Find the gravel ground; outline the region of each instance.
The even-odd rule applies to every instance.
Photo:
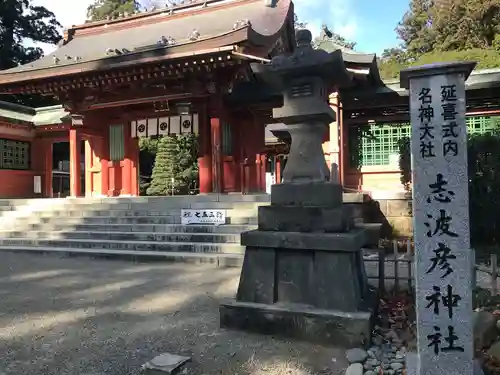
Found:
[[[209,266],[161,263],[138,263],[114,260],[95,260],[82,257],[61,258],[57,256],[2,253],[0,264],[0,354],[0,375],[67,375],[123,375],[140,373],[140,366],[155,356],[164,352],[192,356],[192,362],[187,365],[184,374],[275,375],[342,374],[347,365],[342,349],[317,346],[305,343],[218,329],[218,302],[220,298],[234,296],[240,269],[215,269]]]

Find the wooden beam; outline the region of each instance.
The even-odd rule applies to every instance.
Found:
[[[7,93],[42,94],[53,94],[75,90],[92,89],[107,87],[111,88],[133,83],[156,82],[160,80],[185,80],[192,76],[198,76],[203,78],[215,71],[222,70],[227,74],[228,68],[239,66],[242,62],[232,58],[230,52],[220,52],[213,55],[201,56],[187,56],[182,59],[150,64],[138,64],[106,71],[93,71],[85,73],[79,73],[66,77],[47,77],[38,80],[12,84],[3,90]]]
[[[398,122],[399,123],[409,122],[409,115],[398,115],[376,116],[366,116],[364,115],[357,118],[345,118],[344,120],[346,125],[365,125],[371,122],[376,123]]]

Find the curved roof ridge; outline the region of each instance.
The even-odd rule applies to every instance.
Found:
[[[0,100],[0,109],[8,110],[25,114],[29,114],[34,115],[35,113],[35,108],[28,106],[20,104]]]
[[[206,10],[208,11],[216,9],[222,5],[236,3],[248,2],[248,0],[195,0],[193,2],[166,7],[147,12],[137,12],[130,15],[126,14],[120,18],[102,20],[89,22],[77,25],[73,25],[65,30],[65,41],[66,43],[78,35],[86,35],[92,33],[98,33],[111,32],[124,27],[139,26],[142,24],[150,22],[156,22],[159,16],[188,16],[194,11]],[[168,21],[166,19],[162,21]]]

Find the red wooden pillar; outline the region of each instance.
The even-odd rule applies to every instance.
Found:
[[[346,130],[344,127],[344,121],[343,104],[339,99],[338,105],[339,105],[338,109],[337,120],[339,124],[339,141],[340,145],[339,154],[339,183],[344,186],[345,180],[345,166],[347,161],[345,158],[345,153],[348,147],[348,141],[345,139],[344,130]]]
[[[109,183],[107,196],[119,196],[122,192],[123,181],[122,174],[124,164],[123,163],[123,159],[117,160],[112,160],[113,157],[110,152],[111,150],[111,142],[116,142],[116,139],[112,140],[110,136],[110,126],[108,126],[107,131],[108,143],[108,179]],[[125,147],[124,143],[121,147]],[[120,126],[119,124],[115,126]],[[120,140],[124,141],[125,139]]]
[[[276,184],[280,184],[281,182],[281,156],[277,155],[272,156],[275,160],[275,176]]]
[[[258,192],[265,192],[266,186],[266,155],[264,154],[256,154],[255,157],[256,182],[257,193]]]
[[[265,192],[266,186],[266,181],[265,177],[266,169],[265,137],[265,125],[261,122],[257,120],[254,120],[252,125],[253,131],[252,130],[251,148],[254,153],[254,175],[255,180],[253,184],[253,190],[257,192]]]
[[[212,154],[212,179],[213,183],[212,188],[215,193],[223,193],[223,177],[222,158],[221,151],[222,143],[221,122],[219,117],[216,118],[211,118],[210,121],[211,138]]]
[[[265,192],[266,190],[266,174],[267,158],[265,153],[261,153],[260,156],[260,163],[261,183],[260,190],[261,192]]]
[[[198,160],[199,172],[199,187],[200,193],[208,193],[212,192],[212,169],[211,146],[211,140],[210,121],[208,120],[208,116],[205,109],[200,117],[199,132],[199,156]]]
[[[114,161],[110,160],[108,163],[109,182],[108,196],[119,196],[121,191],[121,169],[119,161]]]
[[[44,178],[44,186],[42,190],[43,196],[51,198],[53,195],[52,177],[53,161],[53,145],[52,140],[48,139],[44,140],[42,144],[44,156],[43,170]]]
[[[105,196],[109,196],[109,131],[105,131],[101,142],[100,143],[100,151],[99,149],[101,172],[101,195]]]
[[[131,137],[130,140],[130,148],[131,154],[130,152],[131,166],[131,187],[130,194],[133,196],[139,196],[139,144],[138,140]]]
[[[121,179],[122,177],[120,195],[129,196],[132,192],[132,180],[133,176],[132,169],[132,153],[131,134],[131,130],[130,126],[124,126],[124,160],[120,161],[121,173]]]
[[[69,131],[70,160],[70,196],[75,197],[81,196],[81,141],[80,130],[77,128],[71,128]]]

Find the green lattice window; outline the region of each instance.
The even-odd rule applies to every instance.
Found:
[[[226,156],[232,156],[233,152],[233,142],[232,129],[230,124],[228,123],[222,123],[222,154]]]
[[[123,125],[111,125],[109,128],[109,145],[110,161],[120,161],[124,159],[125,155],[125,144],[124,129]]]
[[[25,170],[30,169],[30,142],[17,141],[5,139],[0,139],[0,169]]]
[[[500,129],[500,116],[472,116],[466,118],[468,129],[468,134],[482,134],[489,133],[493,131],[496,131]]]
[[[398,167],[399,155],[398,141],[405,137],[410,137],[411,133],[411,128],[409,123],[391,123],[389,124],[369,124],[362,126],[353,126],[349,128],[349,139],[350,161],[351,167],[356,168],[363,166],[393,166]],[[466,118],[469,134],[483,134],[497,130],[500,130],[500,116],[472,116]]]
[[[351,154],[351,167],[383,165],[398,165],[399,154],[398,141],[399,139],[410,136],[411,129],[409,123],[393,123],[391,124],[370,124],[360,127],[353,127],[349,129],[349,139]]]

